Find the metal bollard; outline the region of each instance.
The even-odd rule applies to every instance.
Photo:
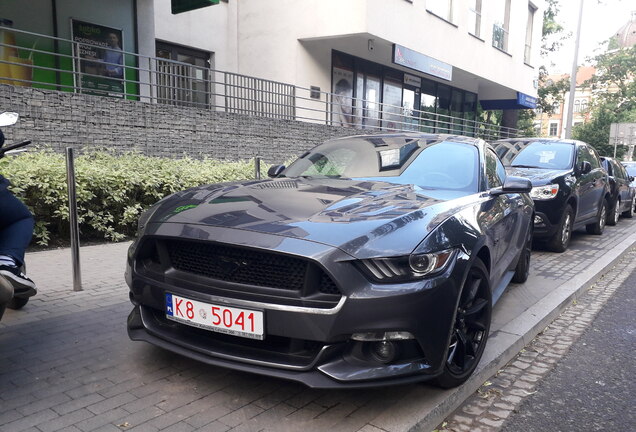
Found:
[[[72,147],[66,147],[66,154],[67,178],[69,210],[70,233],[73,277],[73,291],[82,291],[80,260],[79,249],[79,230],[77,210],[76,188],[73,151]]]
[[[261,178],[261,169],[260,171],[261,165],[261,158],[259,157],[255,157],[255,178],[256,180],[260,180]]]

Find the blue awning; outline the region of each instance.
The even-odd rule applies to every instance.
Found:
[[[484,110],[488,110],[521,109],[532,109],[536,108],[537,104],[537,98],[517,91],[517,99],[485,100],[481,100],[480,103]]]

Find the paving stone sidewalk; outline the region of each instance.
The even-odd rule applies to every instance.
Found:
[[[616,266],[569,307],[514,358],[494,376],[483,384],[474,395],[469,398],[438,427],[439,432],[494,432],[499,431],[510,414],[529,396],[535,393],[540,381],[553,369],[586,330],[608,300],[634,270],[636,259],[636,249],[632,249]]]
[[[429,400],[451,397],[450,393],[421,384],[362,390],[330,391],[309,389],[299,384],[209,366],[178,356],[144,343],[129,341],[126,332],[126,318],[131,308],[123,275],[127,243],[85,247],[81,249],[83,291],[73,292],[69,249],[32,253],[27,256],[28,272],[41,290],[22,311],[7,311],[0,324],[0,432],[95,431],[304,431],[360,431],[367,432],[416,430],[419,419],[427,414]],[[511,287],[495,308],[493,327],[494,331],[538,301],[548,291],[570,279],[573,272],[581,272],[636,232],[636,220],[622,220],[617,227],[609,227],[601,237],[576,233],[570,250],[562,254],[534,251],[531,277],[527,283]],[[562,268],[561,277],[555,268]]]

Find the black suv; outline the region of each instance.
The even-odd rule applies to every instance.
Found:
[[[607,172],[609,176],[610,193],[609,210],[607,221],[607,225],[616,225],[621,214],[626,217],[630,218],[634,217],[635,189],[629,185],[634,179],[627,172],[624,166],[615,159],[608,157],[601,157],[601,162],[603,167]]]
[[[588,233],[598,235],[602,234],[606,221],[609,207],[610,191],[607,172],[602,168],[599,156],[593,147],[581,141],[545,138],[515,138],[497,141],[493,144],[509,174],[529,178],[533,186],[531,196],[535,203],[534,238],[546,241],[548,248],[556,252],[564,252],[569,244],[572,231],[585,226]]]

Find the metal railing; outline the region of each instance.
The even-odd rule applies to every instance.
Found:
[[[479,137],[489,140],[520,135],[520,130],[474,120],[475,113],[466,113],[465,117],[451,116],[450,112],[438,109],[434,112],[409,108],[354,97],[350,94],[345,96],[249,76],[201,67],[164,58],[149,57],[121,50],[122,65],[97,58],[84,56],[87,51],[97,52],[96,48],[83,43],[19,30],[9,29],[15,34],[18,44],[9,44],[0,37],[0,83],[136,100],[146,102],[198,108],[238,114],[308,122],[375,131],[413,131],[457,134]],[[117,77],[105,72],[117,68],[124,69]]]

